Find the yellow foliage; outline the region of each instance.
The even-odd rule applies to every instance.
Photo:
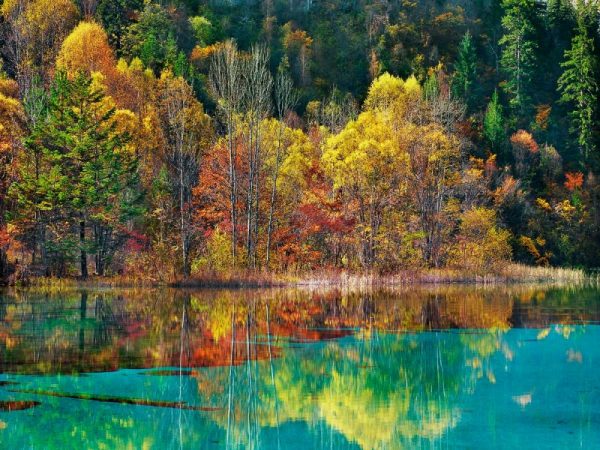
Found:
[[[471,209],[462,213],[459,235],[451,253],[455,264],[464,269],[470,270],[480,274],[485,274],[491,271],[496,271],[510,260],[512,252],[509,242],[510,234],[507,230],[501,229],[496,225],[496,214],[494,210],[480,207]]]
[[[103,28],[98,24],[94,22],[82,21],[66,38],[63,43],[57,59],[57,67],[65,69],[70,75],[78,71],[93,72],[98,71],[106,74],[113,70],[116,64],[113,52],[109,44],[107,35]]]
[[[349,122],[345,129],[338,134],[327,139],[322,157],[322,161],[325,169],[332,178],[336,188],[349,187],[356,187],[371,190],[384,190],[390,187],[390,182],[406,171],[409,155],[400,144],[398,135],[394,131],[385,117],[385,113],[374,111],[367,111],[360,114],[357,120]]]
[[[545,199],[541,198],[537,198],[536,201],[536,205],[542,209],[548,212],[552,212],[552,208],[551,206]]]
[[[367,98],[365,101],[365,110],[381,110],[392,109],[397,113],[404,114],[408,105],[421,97],[421,86],[414,76],[409,77],[407,80],[403,80],[386,72],[374,80],[370,86]]]

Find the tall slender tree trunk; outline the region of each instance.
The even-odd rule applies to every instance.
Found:
[[[80,249],[80,255],[81,277],[85,279],[88,277],[87,258],[87,254],[85,248],[85,221],[83,218],[80,220],[79,227]]]
[[[236,265],[237,228],[237,209],[236,205],[237,201],[237,185],[235,165],[235,151],[233,139],[234,132],[233,131],[233,118],[231,113],[228,114],[229,154],[229,170],[230,192],[230,197],[231,209],[230,213],[231,217],[232,235],[232,249],[231,247],[233,267]]]
[[[282,123],[283,123],[281,118],[280,120],[278,142],[276,153],[275,169],[274,170],[272,180],[272,186],[269,210],[267,233],[266,258],[266,268],[269,269],[271,248],[271,243],[274,220],[274,213],[276,200],[278,175],[281,160],[283,133],[284,132]]]
[[[185,190],[183,175],[183,157],[182,150],[180,147],[179,162],[179,198],[180,220],[181,245],[182,251],[183,276],[186,280],[189,276],[190,269],[189,267],[188,244],[185,215],[185,207],[184,188]]]

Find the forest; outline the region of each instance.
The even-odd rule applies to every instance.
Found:
[[[445,268],[483,275],[503,270],[511,261],[533,266],[600,267],[600,1],[587,0],[0,0],[0,279],[13,284],[39,277],[123,276],[165,282],[239,273],[303,274],[324,271],[387,274]]]

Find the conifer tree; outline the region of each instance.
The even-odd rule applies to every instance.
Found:
[[[96,253],[93,240],[88,236],[88,230],[93,229],[95,233],[114,228],[117,224],[136,214],[135,195],[130,195],[137,182],[137,160],[127,145],[129,138],[128,133],[117,131],[114,119],[115,109],[105,107],[103,92],[94,89],[90,78],[80,72],[74,79],[70,79],[62,71],[56,75],[49,95],[47,116],[38,122],[25,141],[27,152],[35,157],[35,168],[24,165],[19,182],[13,185],[12,192],[21,208],[20,215],[25,216],[34,212],[40,215],[45,224],[65,231],[56,242],[41,243],[59,252],[74,253],[74,246],[79,254],[81,276],[85,278],[88,274],[87,261],[88,252]]]
[[[505,133],[502,106],[499,102],[498,93],[495,91],[487,107],[484,118],[483,129],[484,134],[491,147],[492,152],[497,154],[502,150],[502,146],[506,137]]]
[[[452,91],[455,96],[464,100],[467,105],[471,105],[473,98],[473,88],[476,81],[477,73],[477,65],[476,58],[477,58],[473,41],[471,34],[468,31],[464,36],[459,45],[457,59],[455,65],[455,71],[452,80]]]
[[[524,116],[530,107],[530,91],[532,78],[536,63],[536,57],[535,53],[537,46],[532,37],[535,30],[530,18],[534,5],[534,0],[503,0],[503,6],[505,10],[505,14],[502,20],[503,35],[499,42],[502,47],[501,66],[507,78],[504,85],[504,89],[509,98],[509,103],[515,114]]]
[[[571,124],[570,131],[577,134],[577,141],[581,154],[587,158],[594,145],[593,129],[598,102],[598,83],[596,78],[597,62],[594,53],[594,43],[593,38],[589,37],[587,29],[581,20],[577,33],[573,38],[571,48],[565,51],[564,61],[560,66],[565,70],[558,81],[558,89],[561,94],[561,101],[572,104],[572,110],[570,114]]]

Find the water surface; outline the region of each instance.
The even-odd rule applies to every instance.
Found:
[[[228,448],[283,449],[508,448],[600,448],[600,293],[597,289],[519,286],[487,288],[451,286],[353,292],[338,290],[205,291],[129,290],[4,291],[0,295],[0,448],[66,449],[71,448],[209,449]]]

